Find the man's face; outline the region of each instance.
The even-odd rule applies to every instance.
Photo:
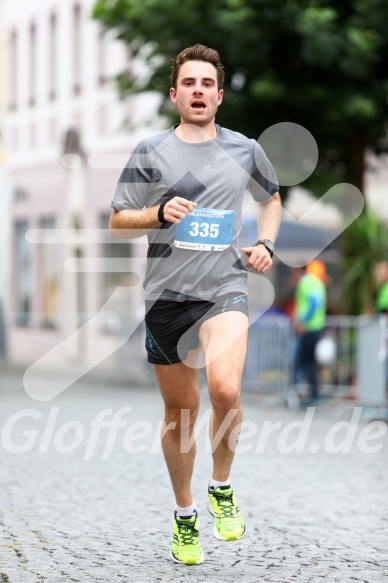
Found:
[[[177,89],[171,88],[170,93],[171,100],[177,106],[178,112],[181,118],[181,123],[187,123],[205,126],[213,121],[219,105],[221,104],[223,95],[223,90],[218,90],[217,83],[217,72],[215,67],[210,63],[199,61],[188,61],[181,66],[177,82]]]
[[[381,285],[387,282],[388,282],[388,262],[383,261],[385,262],[380,262],[376,265],[375,270],[375,277],[378,284],[379,285]]]

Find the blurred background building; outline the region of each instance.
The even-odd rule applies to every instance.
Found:
[[[104,32],[101,25],[91,17],[94,0],[0,0],[0,355],[6,351],[10,360],[26,364],[34,362],[95,316],[118,286],[130,286],[127,273],[144,269],[137,257],[144,254],[144,242],[119,242],[110,240],[106,232],[110,211],[109,206],[113,189],[130,152],[140,139],[163,128],[167,122],[156,115],[160,99],[154,92],[120,99],[113,78],[124,71],[131,78],[144,74],[144,65],[132,59],[125,44],[116,40],[112,31]],[[342,220],[336,209],[319,204],[300,188],[290,190],[287,207],[295,218],[315,202],[316,213],[309,216],[309,223],[283,223],[277,247],[287,251],[290,259],[297,257],[302,261],[305,248],[326,249],[320,257],[327,264],[332,283],[331,304],[339,303],[340,277],[338,243],[324,244]],[[57,357],[65,364],[104,359],[114,336],[122,332],[122,321],[137,316],[142,304],[141,291],[132,296],[133,305],[125,305],[129,296],[119,294],[112,310],[75,337]],[[382,158],[366,179],[367,198],[382,216],[388,217],[386,185],[387,164]],[[277,300],[284,303],[292,294],[289,268],[278,261],[270,276],[278,294]],[[247,217],[243,245],[256,240],[255,219]],[[260,309],[260,278],[252,278],[252,300]],[[125,270],[114,266],[114,259],[124,260]],[[254,210],[247,202],[248,215],[253,216]]]
[[[5,125],[7,108],[6,71],[6,62],[7,40],[4,9],[6,8],[3,0],[0,3],[0,359],[4,357],[6,353],[6,333],[5,314],[8,307],[6,303],[10,295],[9,284],[10,265],[9,256],[9,207],[10,190],[7,180],[7,175],[5,167],[7,158]]]
[[[113,81],[115,74],[133,68],[124,45],[103,32],[98,23],[91,19],[92,0],[68,1],[2,0],[1,5],[2,14],[1,47],[2,76],[1,91],[1,171],[0,231],[1,243],[0,268],[0,297],[6,317],[8,356],[11,360],[28,363],[37,359],[98,312],[120,281],[121,273],[104,273],[104,257],[131,257],[130,244],[109,244],[102,234],[97,234],[90,239],[62,238],[59,245],[50,234],[54,230],[106,229],[110,212],[109,206],[113,188],[133,146],[147,131],[157,101],[151,96],[119,100]],[[86,359],[103,344],[109,330],[99,327],[75,345],[68,355],[70,361]],[[101,258],[101,266],[84,274],[82,260]],[[26,233],[35,229],[48,231],[47,239],[37,234],[37,243],[26,240]],[[65,258],[76,258],[79,272],[64,271]]]

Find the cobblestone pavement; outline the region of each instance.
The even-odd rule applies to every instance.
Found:
[[[246,427],[240,445],[249,451],[237,453],[232,474],[232,481],[247,522],[248,534],[242,541],[219,543],[212,535],[212,518],[206,511],[207,481],[211,471],[211,455],[207,450],[204,426],[199,434],[197,459],[193,480],[193,492],[201,517],[201,541],[205,554],[205,563],[195,567],[175,565],[169,558],[173,498],[158,439],[158,422],[162,414],[162,402],[157,390],[79,383],[51,402],[41,402],[31,399],[23,392],[21,377],[1,375],[1,400],[0,583],[73,582],[191,582],[227,583],[356,582],[381,583],[388,581],[387,486],[388,481],[387,434],[383,435],[383,425],[374,427],[375,439],[368,442],[368,446],[382,445],[376,453],[364,453],[359,444],[370,419],[364,414],[358,422],[350,452],[329,453],[334,424],[351,419],[353,405],[338,406],[328,403],[308,412],[314,414],[303,453],[284,453],[284,448],[295,441],[300,430],[288,424],[305,420],[305,411],[291,411],[272,399],[247,394],[244,399]],[[90,424],[100,412],[106,422],[116,416],[117,435],[108,427],[101,427],[98,435]],[[282,423],[274,428],[264,448],[262,439],[265,423]],[[200,420],[209,407],[207,392],[203,390]],[[348,434],[345,425],[332,441],[338,445]],[[12,448],[21,447],[28,451],[13,454]]]

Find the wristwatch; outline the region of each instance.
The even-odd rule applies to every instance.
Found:
[[[271,240],[267,239],[260,239],[252,246],[256,246],[260,244],[263,244],[269,252],[270,253],[270,257],[272,258],[274,253],[275,247],[274,243]]]

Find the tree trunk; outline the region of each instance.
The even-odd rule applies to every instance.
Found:
[[[349,182],[359,189],[364,195],[364,183],[365,161],[366,139],[364,130],[360,128],[354,128],[351,133],[349,148],[349,153],[348,174]]]
[[[348,150],[348,157],[346,181],[357,188],[364,196],[364,213],[366,210],[366,204],[364,188],[365,154],[366,147],[365,132],[359,128],[353,128],[350,135]],[[352,258],[357,262],[357,252],[351,243],[352,234],[351,229],[345,229],[341,237],[342,245],[342,256],[344,260],[348,260]],[[357,294],[361,294],[360,304],[361,308],[360,313],[364,313],[370,310],[370,289],[364,289],[361,284],[355,292]],[[354,191],[349,189],[342,202],[341,209],[345,216],[349,217],[352,216],[352,212],[354,197]],[[345,314],[349,313],[349,301],[343,289],[342,294],[342,307]]]

